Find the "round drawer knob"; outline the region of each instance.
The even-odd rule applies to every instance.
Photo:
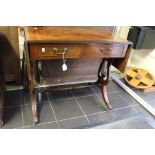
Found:
[[[42,48],[41,52],[42,51],[43,54],[45,52],[45,48]]]

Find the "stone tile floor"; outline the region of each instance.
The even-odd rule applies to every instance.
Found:
[[[143,108],[138,103],[113,81],[110,81],[108,87],[108,91],[110,102],[113,108],[113,109],[109,111],[105,111],[104,107],[102,105],[102,100],[100,92],[98,87],[91,87],[75,90],[70,90],[59,92],[47,92],[42,94],[42,99],[40,103],[38,103],[38,110],[40,122],[38,125],[33,126],[33,122],[31,106],[29,91],[23,91],[22,89],[9,91],[6,94],[6,101],[4,111],[4,125],[2,129],[22,128],[23,129],[65,129],[76,128],[80,129],[85,128],[89,128],[93,127],[97,125],[101,125],[114,122],[132,117],[137,115],[143,118],[155,129],[155,118],[151,115]]]
[[[148,103],[154,108],[155,108],[155,92],[143,92],[143,91],[138,89],[132,88],[132,90],[136,93],[144,100]]]

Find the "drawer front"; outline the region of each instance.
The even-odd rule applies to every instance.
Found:
[[[104,44],[53,44],[49,45],[37,44],[31,44],[30,47],[30,56],[31,60],[39,59],[37,60],[46,59],[62,59],[62,54],[65,50],[65,58],[111,58],[124,57],[125,55],[126,49],[125,47],[127,46],[116,44],[106,44],[102,43]]]
[[[30,46],[30,50],[31,60],[34,59],[58,59],[62,58],[62,54],[65,50],[65,58],[78,58],[82,57],[84,53],[83,52],[83,45],[80,44],[72,45],[67,44],[63,45],[58,44],[54,44],[52,45],[32,45]]]
[[[86,51],[86,55],[88,55],[90,57],[97,57],[95,58],[102,57],[108,58],[111,57],[109,58],[115,57],[113,58],[118,57],[124,57],[125,55],[125,50],[123,45],[115,44],[89,44],[88,46],[87,44]]]

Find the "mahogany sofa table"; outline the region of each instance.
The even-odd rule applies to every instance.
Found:
[[[54,89],[62,89],[76,87],[80,87],[93,84],[98,85],[101,91],[103,99],[103,105],[107,110],[112,108],[109,102],[106,89],[109,79],[109,70],[112,63],[117,68],[122,72],[125,70],[127,62],[131,49],[132,43],[118,38],[115,38],[110,31],[109,31],[103,26],[97,27],[68,27],[58,27],[24,27],[25,38],[24,49],[24,78],[27,74],[28,84],[29,88],[31,97],[32,105],[32,109],[34,124],[38,123],[37,106],[37,98],[38,94],[50,87]],[[62,70],[62,64],[64,68]]]

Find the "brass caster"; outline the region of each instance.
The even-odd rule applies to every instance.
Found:
[[[39,121],[38,120],[37,118],[34,118],[33,125],[37,125]]]
[[[112,110],[112,106],[110,105],[108,105],[108,109],[111,110]]]
[[[103,106],[106,111],[112,110],[112,106],[110,105],[105,105]]]

